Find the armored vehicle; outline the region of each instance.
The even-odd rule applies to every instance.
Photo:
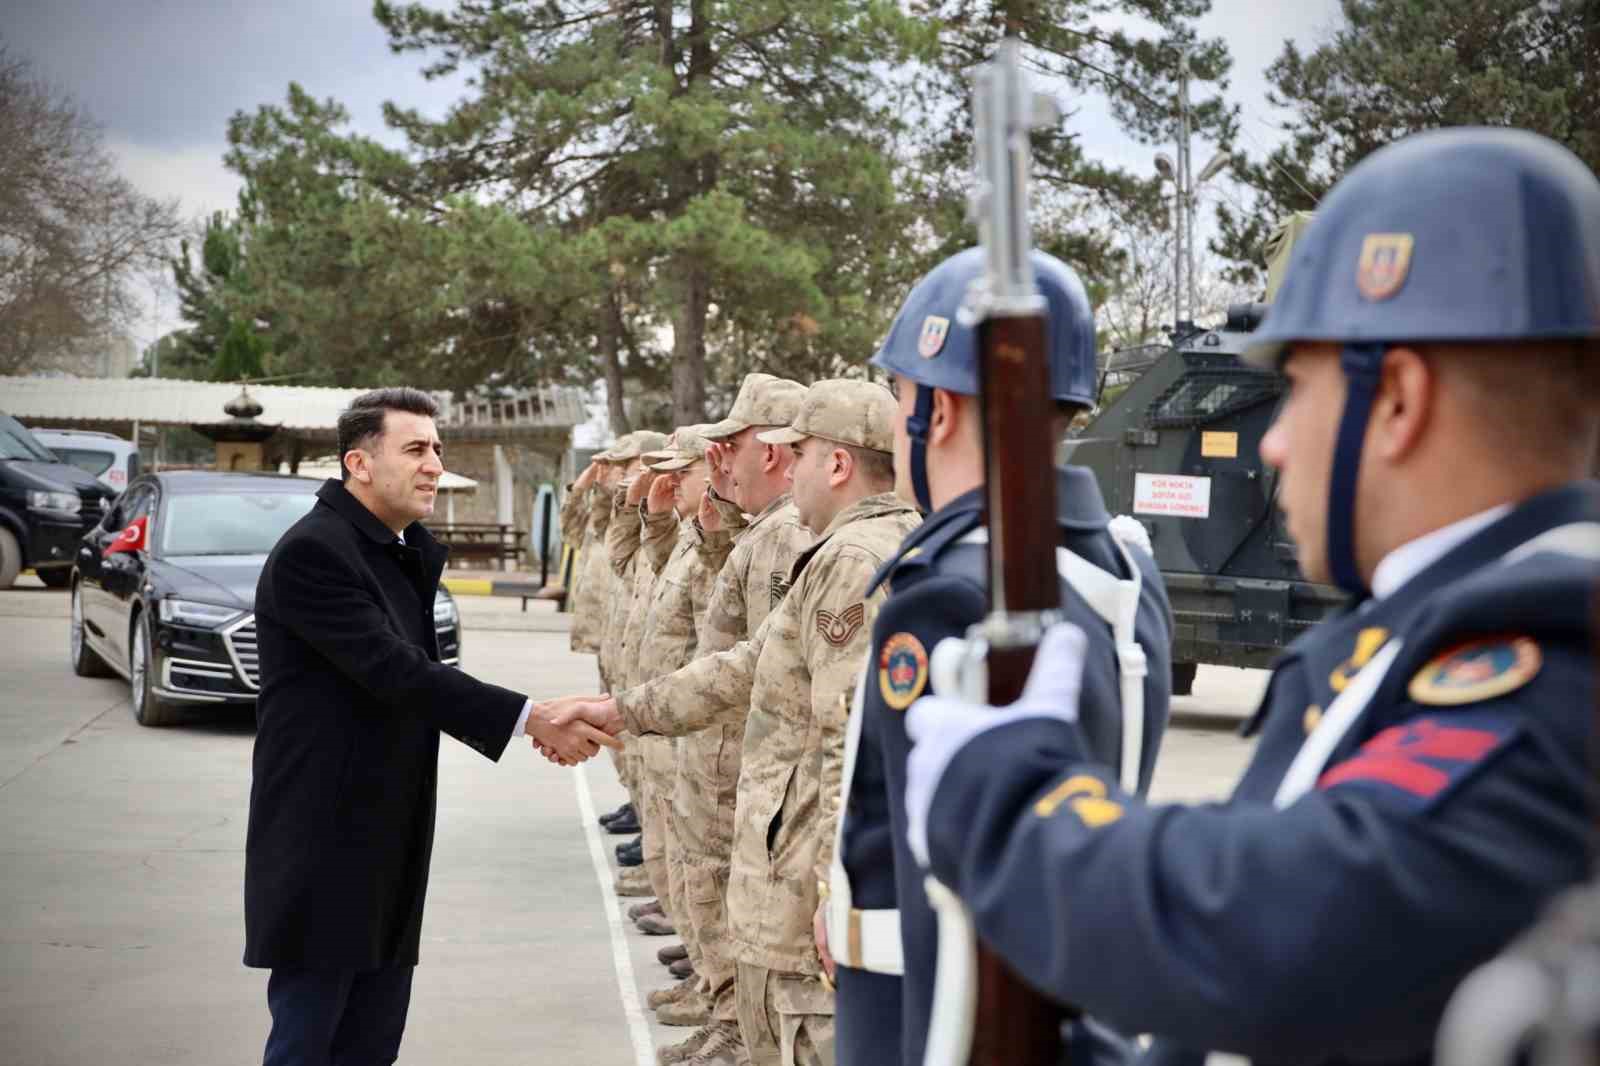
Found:
[[[1231,306],[1225,324],[1215,329],[1184,327],[1172,346],[1154,351],[1144,365],[1112,362],[1102,382],[1102,409],[1078,436],[1066,441],[1066,460],[1094,470],[1110,511],[1136,517],[1147,531],[1175,613],[1174,693],[1188,694],[1198,663],[1265,668],[1285,645],[1345,602],[1345,595],[1335,587],[1303,581],[1276,502],[1277,476],[1260,458],[1259,447],[1284,391],[1281,376],[1247,367],[1238,358],[1248,336],[1265,315],[1265,303]]]

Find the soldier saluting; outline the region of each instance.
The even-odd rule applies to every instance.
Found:
[[[1531,922],[1551,895],[1583,878],[1594,819],[1590,748],[1595,697],[1591,596],[1600,574],[1600,488],[1585,479],[1600,433],[1600,181],[1565,149],[1525,131],[1465,129],[1419,134],[1373,154],[1332,190],[1290,264],[1285,285],[1246,358],[1284,371],[1292,387],[1261,452],[1280,472],[1280,499],[1308,578],[1336,581],[1354,595],[1350,609],[1304,636],[1280,660],[1250,730],[1260,735],[1253,762],[1227,805],[1147,806],[1090,758],[1080,713],[1085,641],[1069,626],[1050,631],[1022,699],[992,714],[943,696],[913,706],[906,800],[911,848],[971,906],[978,931],[1032,985],[1129,1031],[1153,1033],[1152,1060],[1197,1063],[1211,1049],[1240,1053],[1260,1063],[1426,1063],[1444,1001],[1463,976]]]

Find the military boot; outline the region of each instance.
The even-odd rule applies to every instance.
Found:
[[[643,903],[637,904],[630,907],[627,912],[629,920],[635,921],[647,915],[664,913],[659,899],[653,899]]]
[[[692,975],[667,988],[655,990],[647,994],[646,1004],[649,1009],[654,1010],[666,1004],[678,1001],[696,990],[699,977]]]
[[[658,960],[662,965],[667,966],[687,957],[687,950],[685,945],[681,943],[669,945],[658,950],[657,955]]]
[[[707,1042],[715,1028],[715,1023],[697,1028],[688,1038],[676,1044],[657,1049],[656,1060],[658,1066],[667,1066],[687,1060]]]
[[[654,892],[647,875],[641,867],[622,869],[616,876],[614,883],[614,891],[619,897],[645,897],[652,896]]]
[[[692,962],[686,957],[675,962],[671,963],[668,967],[669,972],[675,977],[686,978],[694,973]]]
[[[709,1027],[713,1031],[695,1052],[683,1061],[688,1066],[748,1066],[750,1059],[746,1052],[736,1022],[720,1021]]]
[[[637,928],[648,936],[661,936],[674,935],[677,931],[674,923],[664,914],[657,915],[646,915],[635,922]]]
[[[604,825],[607,832],[614,835],[635,834],[640,833],[640,824],[635,810],[631,804],[614,819]]]
[[[671,1026],[699,1026],[708,1023],[711,1018],[712,1001],[709,995],[699,989],[697,985],[692,991],[674,1002],[665,1004],[656,1010],[656,1018],[661,1024]]]

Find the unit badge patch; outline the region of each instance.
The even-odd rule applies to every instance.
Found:
[[[1407,279],[1414,240],[1411,234],[1376,233],[1366,235],[1363,243],[1357,274],[1358,289],[1365,298],[1375,302],[1388,299],[1400,291]]]
[[[1542,655],[1536,642],[1528,636],[1499,636],[1476,640],[1460,645],[1430,661],[1410,682],[1408,693],[1413,702],[1429,705],[1451,706],[1478,702],[1499,697],[1520,688],[1537,674],[1542,664]]]
[[[921,642],[913,634],[902,632],[893,635],[884,642],[880,653],[879,687],[884,701],[891,709],[904,711],[924,692],[928,677],[928,656]]]
[[[948,333],[949,318],[929,314],[923,321],[919,337],[918,352],[925,359],[932,359],[941,351]]]

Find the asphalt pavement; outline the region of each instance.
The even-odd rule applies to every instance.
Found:
[[[124,680],[76,678],[67,658],[67,596],[26,577],[0,596],[0,1063],[10,1066],[75,1066],[113,1062],[226,1066],[259,1062],[267,1027],[265,972],[243,968],[242,877],[254,717],[200,711],[178,726],[150,730],[134,723]],[[520,1066],[533,1061],[624,1066],[652,1062],[652,1047],[688,1034],[659,1027],[640,1005],[645,993],[671,981],[653,957],[664,941],[634,932],[609,890],[617,838],[601,835],[592,818],[624,798],[607,759],[594,760],[581,773],[552,766],[518,743],[496,764],[447,739],[441,754],[438,827],[422,949],[401,1062]],[[537,698],[596,689],[593,659],[568,652],[565,622],[549,603],[463,595],[464,669]],[[1201,800],[1224,796],[1248,757],[1248,746],[1223,728],[1242,719],[1260,695],[1265,674],[1204,667],[1192,697],[1177,700],[1178,721],[1209,727],[1171,730],[1153,788],[1159,798]]]

